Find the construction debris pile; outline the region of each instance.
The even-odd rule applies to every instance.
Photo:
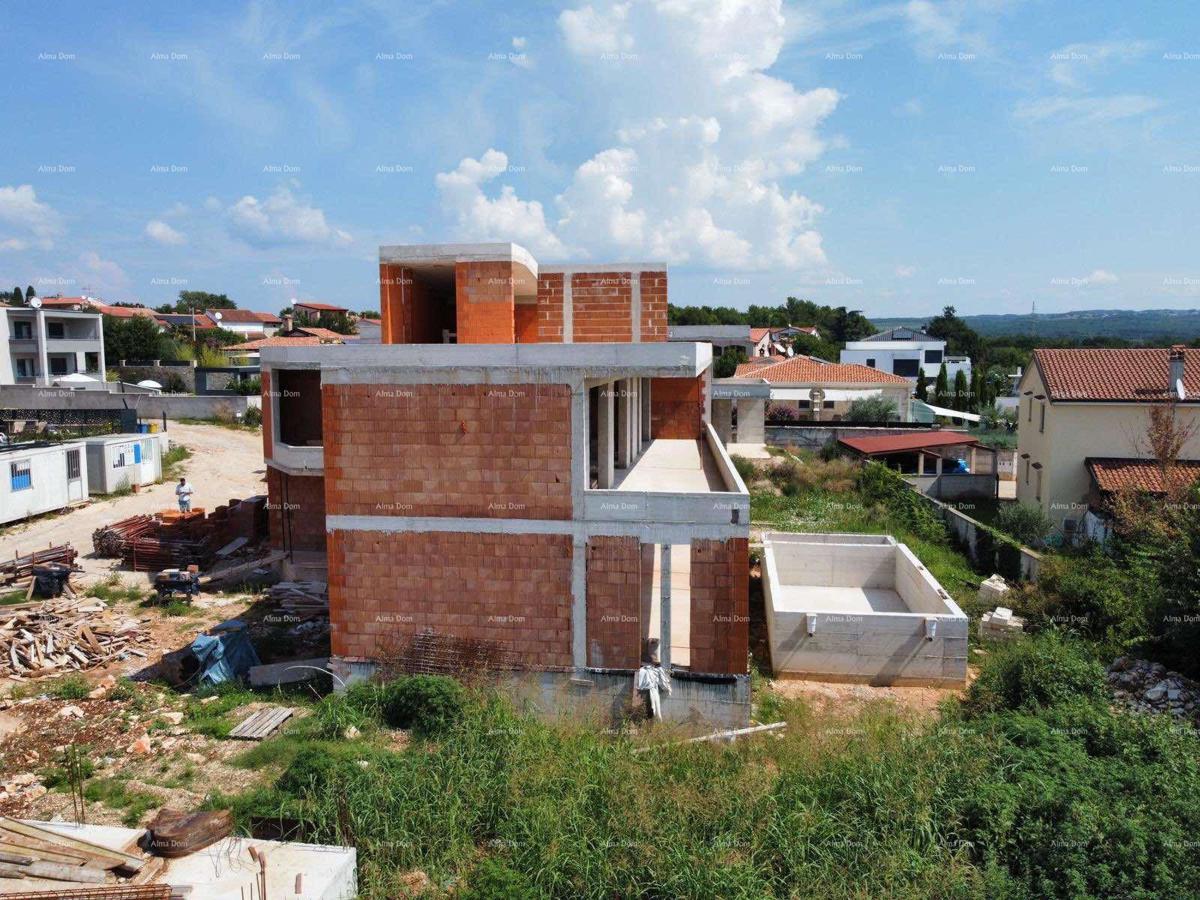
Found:
[[[1178,719],[1188,719],[1200,724],[1200,685],[1177,672],[1167,670],[1163,664],[1126,657],[1118,657],[1108,669],[1107,678],[1115,699],[1135,712],[1148,713],[1168,713]]]
[[[300,619],[327,616],[329,609],[327,586],[326,582],[306,581],[283,581],[271,586],[269,594],[270,600],[282,611]]]
[[[136,646],[150,640],[136,619],[113,614],[100,599],[59,598],[38,603],[29,603],[0,608],[0,673],[18,680],[75,670],[84,670],[129,656],[146,657],[147,653]]]
[[[133,874],[143,867],[143,857],[115,850],[56,831],[39,827],[6,817],[0,817],[0,876],[7,878],[34,878],[85,884],[110,884],[110,873]]]
[[[69,543],[34,552],[26,556],[14,555],[12,559],[0,560],[0,584],[10,587],[15,587],[26,579],[32,579],[35,566],[41,566],[53,563],[72,568],[77,557],[77,552]]]
[[[93,532],[93,545],[96,555],[107,558],[119,557],[131,570],[156,572],[168,568],[185,568],[190,565],[205,567],[230,543],[241,540],[240,547],[255,543],[266,534],[266,497],[258,496],[242,500],[232,500],[208,513],[199,508],[186,513],[169,510],[151,515],[138,515],[109,524]]]

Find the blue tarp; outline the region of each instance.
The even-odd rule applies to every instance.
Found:
[[[199,636],[191,643],[191,650],[199,662],[199,671],[196,677],[197,684],[216,684],[242,677],[251,667],[259,665],[260,661],[251,642],[245,624],[237,620],[229,620],[212,629],[213,633]]]

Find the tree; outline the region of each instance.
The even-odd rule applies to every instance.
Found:
[[[168,354],[169,345],[158,324],[151,317],[139,315],[122,318],[107,315],[102,318],[106,361],[111,365],[119,364],[120,360],[141,361],[165,358]]]
[[[984,356],[985,345],[982,337],[957,316],[955,306],[945,306],[941,315],[934,318],[926,325],[924,331],[932,336],[947,342],[946,352],[950,355],[962,355],[970,357],[973,363],[979,364]]]
[[[971,402],[973,396],[970,390],[967,377],[963,370],[959,369],[956,373],[954,381],[953,396],[953,400],[951,404],[951,408],[959,410],[967,410]]]
[[[28,285],[25,292],[25,296],[26,302],[37,296],[35,289],[32,285]]]
[[[182,313],[190,313],[197,310],[216,309],[238,309],[237,304],[224,294],[215,294],[203,291],[190,291],[184,290],[179,292],[179,298],[175,306],[175,312]]]
[[[899,418],[899,412],[894,401],[881,395],[853,400],[847,412],[846,420],[852,422],[888,422]]]
[[[978,368],[972,370],[969,404],[968,411],[977,413],[988,406],[988,399],[986,393],[986,385],[982,377]]]
[[[947,365],[943,362],[940,367],[935,383],[934,396],[934,405],[945,407],[948,405],[949,393],[949,383]]]
[[[923,366],[919,370],[915,393],[915,396],[922,401],[928,401],[928,379]]]
[[[13,288],[9,298],[11,305],[18,306],[24,305],[24,297],[19,286]]]
[[[714,378],[728,378],[733,376],[738,365],[746,360],[743,349],[739,347],[728,347],[718,356],[714,363],[713,370]]]
[[[868,336],[872,333],[873,327],[869,321],[859,310],[849,310],[845,306],[834,309],[832,321],[829,326],[830,338],[833,342],[844,345],[847,341],[855,341]]]

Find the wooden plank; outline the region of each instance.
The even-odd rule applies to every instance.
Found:
[[[23,836],[31,837],[57,845],[86,856],[104,858],[112,861],[112,865],[130,869],[134,871],[143,864],[143,860],[139,857],[118,851],[55,831],[41,828],[7,817],[0,817],[0,829]]]
[[[269,567],[285,558],[288,554],[284,551],[274,551],[260,558],[236,565],[218,572],[211,573],[202,579],[199,584],[203,587],[213,583],[217,583],[239,574],[247,574],[257,568],[264,567]]]
[[[33,878],[80,883],[103,884],[108,881],[108,874],[104,869],[89,867],[79,867],[62,864],[37,861],[25,866],[15,866],[7,864],[0,864],[0,876],[14,878]]]
[[[295,708],[283,707],[269,707],[252,714],[236,726],[229,734],[229,738],[249,740],[261,740],[272,733],[296,712]]]

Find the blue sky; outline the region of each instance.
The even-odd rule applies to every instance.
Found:
[[[229,293],[244,307],[275,311],[295,297],[375,309],[378,244],[513,239],[542,260],[667,260],[673,303],[777,303],[790,294],[883,316],[928,314],[949,303],[968,313],[1042,311],[1200,306],[1200,14],[1191,4],[993,0],[880,3],[656,0],[554,4],[358,3],[230,3],[182,4],[6,3],[0,9],[9,72],[0,89],[7,127],[0,167],[0,285],[33,283],[41,294],[82,292],[158,305],[185,288]]]

